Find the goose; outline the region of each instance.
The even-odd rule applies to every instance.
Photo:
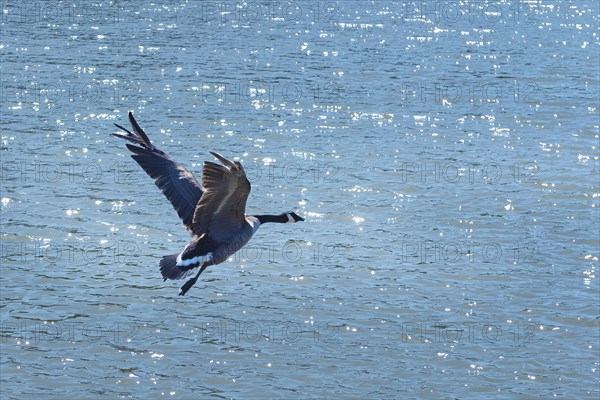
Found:
[[[261,225],[267,223],[293,223],[305,220],[292,211],[274,215],[246,215],[245,211],[247,199],[251,189],[251,185],[240,162],[228,160],[216,152],[210,152],[222,165],[206,160],[203,165],[201,185],[191,172],[151,143],[147,135],[139,126],[131,112],[127,114],[133,131],[116,124],[114,125],[125,133],[116,132],[111,135],[130,141],[125,145],[132,152],[131,156],[154,181],[156,185],[171,203],[192,238],[180,253],[163,256],[159,263],[160,271],[164,281],[181,279],[197,271],[196,275],[181,286],[179,295],[184,296],[196,282],[201,273],[209,266],[222,263],[246,244]]]

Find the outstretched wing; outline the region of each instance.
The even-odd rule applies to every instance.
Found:
[[[156,186],[160,189],[174,207],[186,228],[193,234],[192,223],[195,208],[203,194],[202,187],[190,171],[175,161],[165,153],[151,144],[147,136],[137,123],[130,111],[128,115],[133,131],[133,133],[119,125],[114,124],[120,129],[127,133],[111,133],[115,136],[122,138],[134,144],[126,144],[127,148],[133,153],[131,156],[155,182]]]
[[[241,164],[237,162],[231,162],[218,154],[211,152],[213,156],[223,163],[222,165],[206,161],[203,167],[203,176],[202,181],[204,193],[195,211],[192,223],[192,228],[197,235],[208,233],[213,239],[225,241],[239,232],[246,222],[245,217],[246,202],[251,189],[250,183]]]

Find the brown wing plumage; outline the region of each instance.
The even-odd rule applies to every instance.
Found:
[[[216,240],[225,241],[234,233],[239,231],[245,223],[245,212],[246,202],[251,189],[250,183],[241,164],[228,160],[216,153],[210,152],[213,156],[223,163],[223,166],[212,162],[204,161],[202,182],[203,194],[195,210],[192,222],[192,228],[197,236],[207,232]]]

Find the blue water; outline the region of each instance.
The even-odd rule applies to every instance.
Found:
[[[1,270],[1,398],[89,398],[535,398],[596,399],[599,393],[600,335],[598,266],[599,248],[599,5],[594,1],[512,2],[210,2],[41,2],[3,3],[1,43]],[[154,143],[199,176],[211,150],[242,162],[253,185],[247,208],[248,213],[278,213],[294,209],[307,220],[301,224],[262,227],[245,249],[221,265],[208,268],[197,285],[183,298],[176,296],[181,282],[163,282],[157,269],[160,256],[180,251],[189,238],[167,200],[131,159],[122,141],[110,136],[115,123],[127,126],[127,112],[131,110]]]

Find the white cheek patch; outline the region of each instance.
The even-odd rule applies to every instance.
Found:
[[[212,252],[210,252],[203,256],[197,256],[190,259],[182,260],[181,255],[180,253],[177,257],[177,261],[176,265],[180,267],[186,267],[195,264],[200,263],[207,262],[212,260]]]
[[[294,223],[296,222],[292,215],[288,213],[287,216],[288,218],[288,222],[286,223]]]

